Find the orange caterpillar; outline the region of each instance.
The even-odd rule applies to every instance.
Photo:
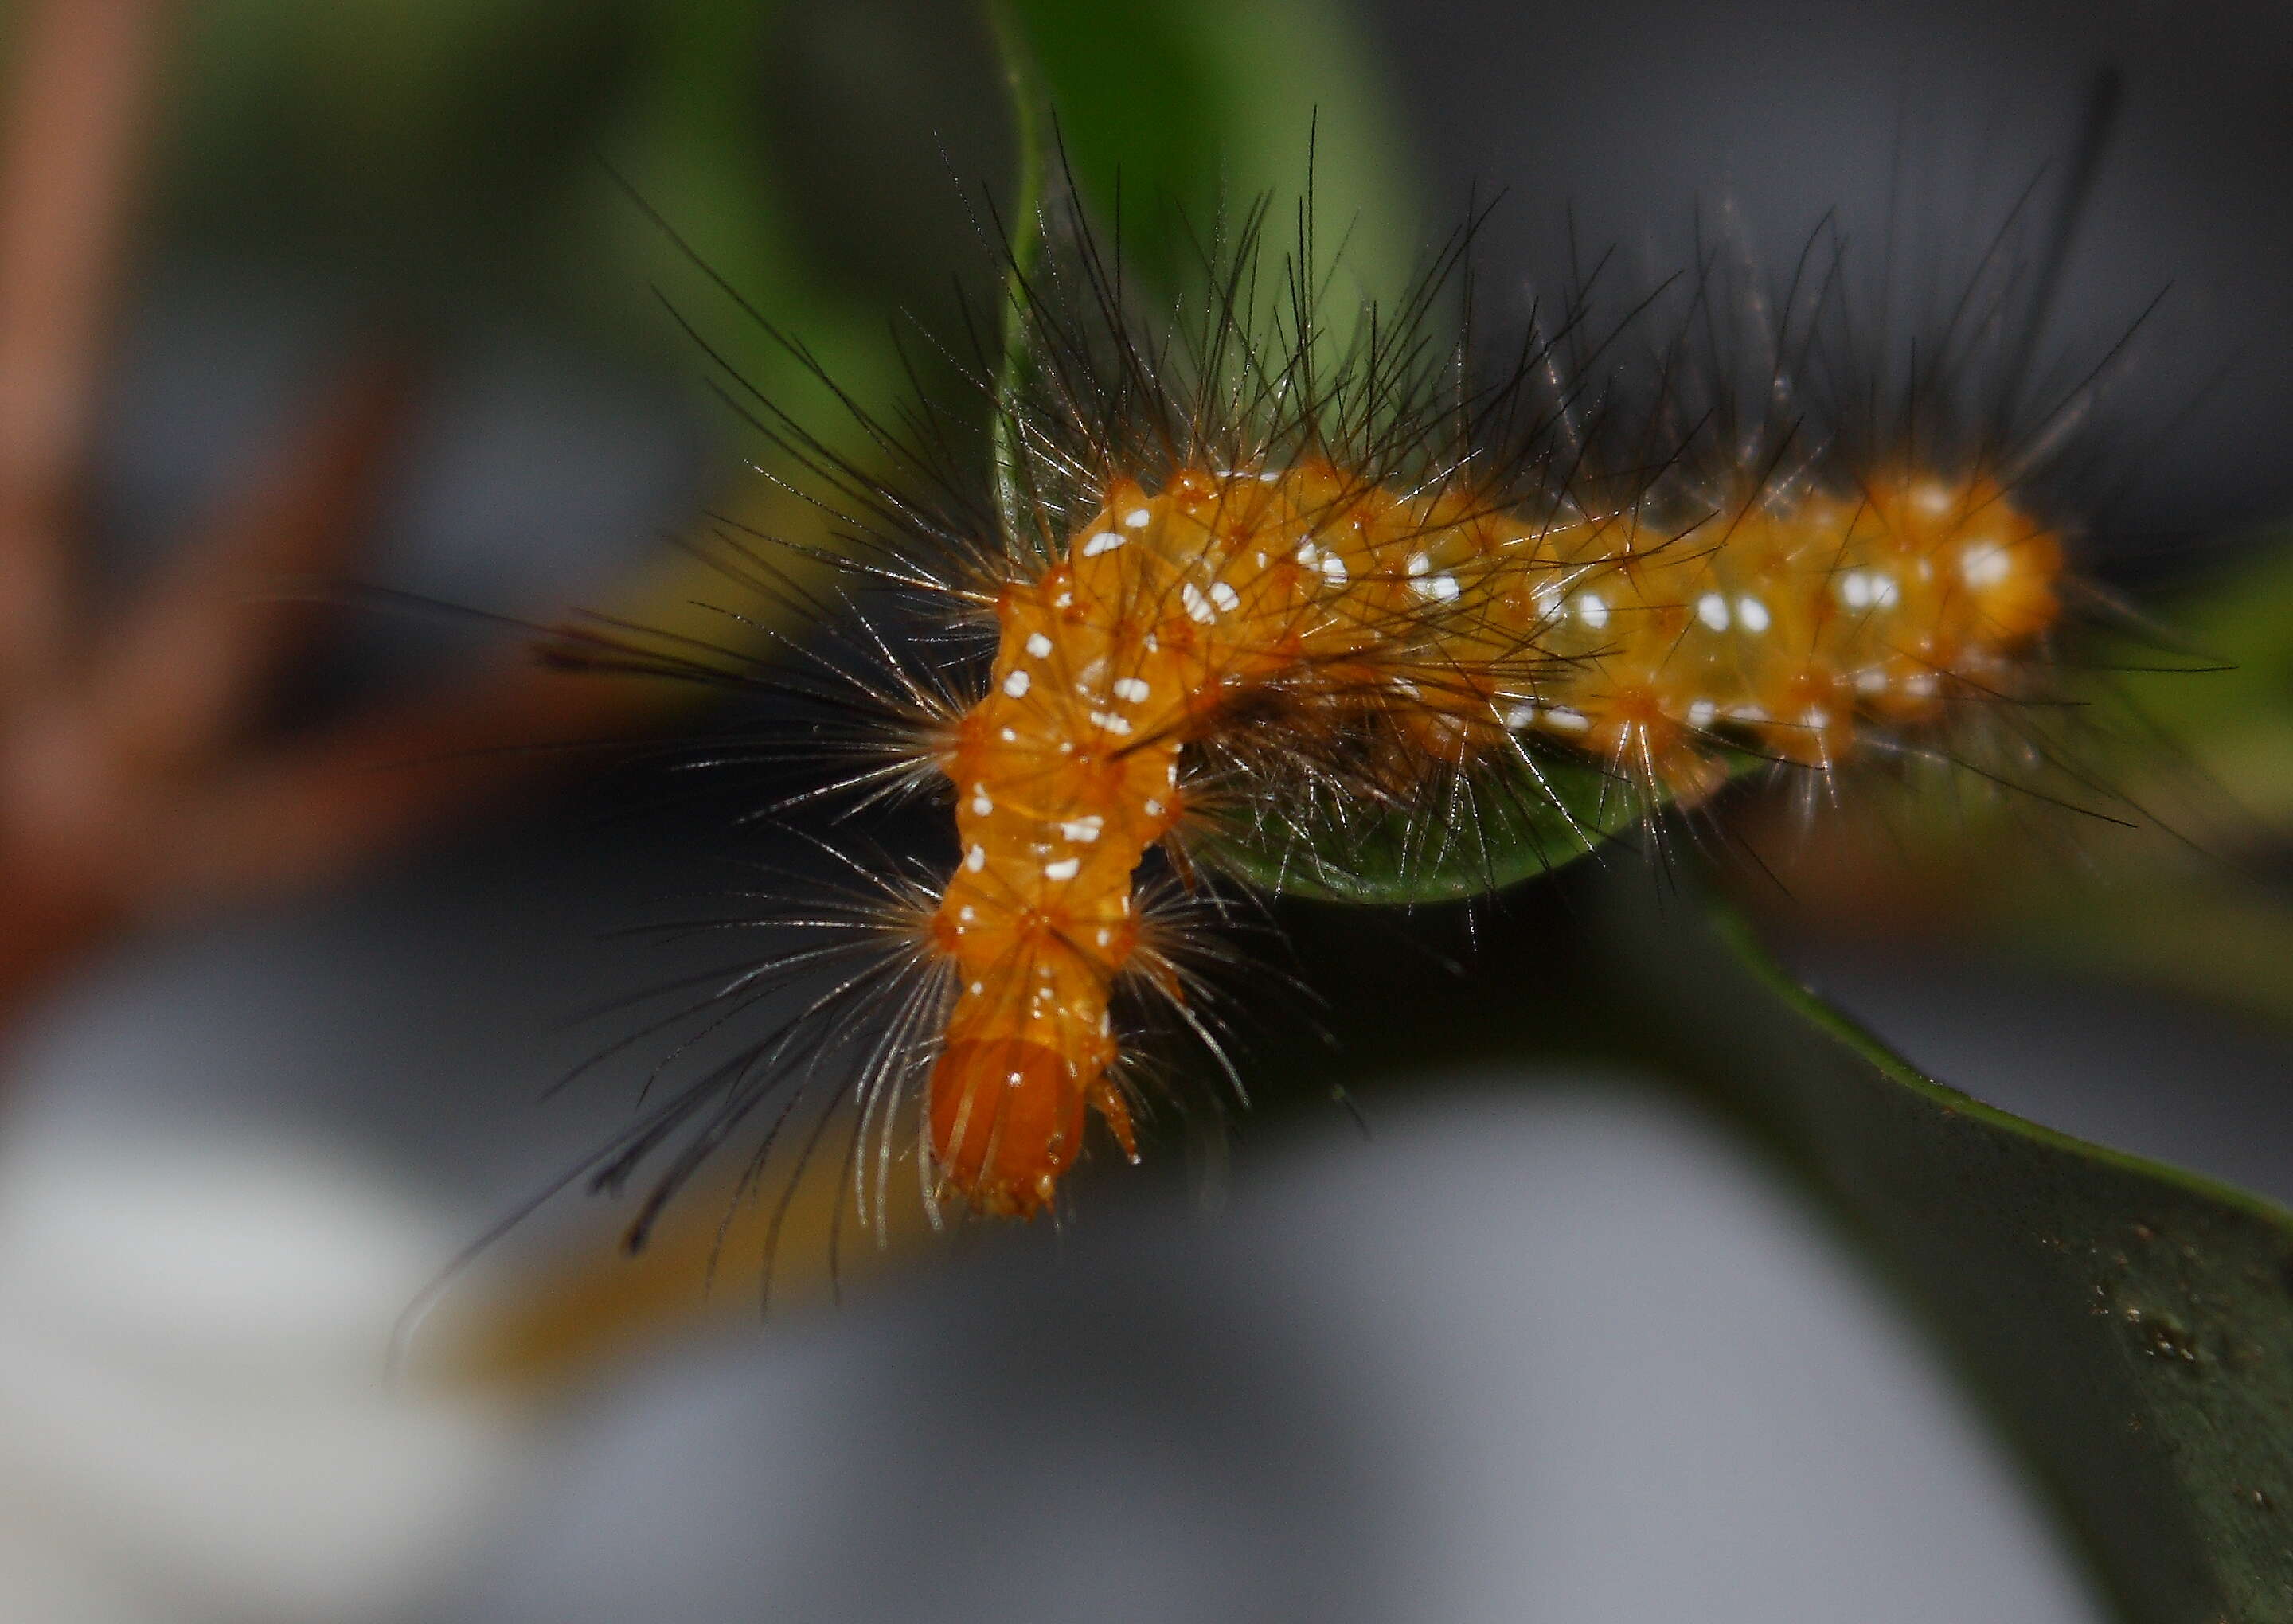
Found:
[[[1204,958],[1233,885],[1360,901],[1469,897],[1594,849],[1605,836],[1702,803],[1752,767],[1827,779],[1853,758],[1969,764],[1981,779],[2036,787],[2060,761],[2050,650],[2069,593],[2061,474],[2094,375],[2039,366],[2023,264],[1999,245],[1912,342],[1858,326],[1841,242],[1818,234],[1787,287],[1738,287],[1708,264],[1665,300],[1626,296],[1619,321],[1578,287],[1484,373],[1488,345],[1438,313],[1463,280],[1469,228],[1400,305],[1333,334],[1320,319],[1309,244],[1265,279],[1290,294],[1274,315],[1235,291],[1260,285],[1261,209],[1205,265],[1208,295],[1150,321],[1134,315],[1088,229],[1068,217],[1041,271],[1012,283],[1020,369],[980,354],[968,406],[863,430],[890,464],[856,465],[752,392],[747,410],[845,532],[831,564],[855,590],[832,602],[745,543],[720,556],[728,572],[812,615],[818,637],[796,662],[615,625],[563,633],[551,649],[563,661],[700,681],[769,701],[767,720],[710,742],[708,760],[794,766],[796,787],[758,814],[789,819],[826,804],[838,821],[897,798],[952,803],[953,852],[924,864],[855,852],[842,831],[811,841],[827,893],[723,923],[795,941],[740,960],[659,1026],[758,1035],[673,1090],[589,1167],[608,1189],[676,1145],[629,1235],[637,1243],[672,1192],[755,1114],[767,1124],[747,1165],[757,1179],[792,1122],[801,1160],[842,1130],[845,1179],[880,1226],[894,1168],[912,1169],[926,1208],[1025,1216],[1054,1205],[1096,1117],[1135,1159],[1153,1055],[1131,1006],[1174,1014],[1242,1092]]]
[[[1850,753],[1866,722],[1930,723],[1942,713],[1946,683],[1985,680],[2054,620],[2062,545],[1993,482],[1899,476],[1848,499],[1823,495],[1752,509],[1715,531],[1643,543],[1618,521],[1527,524],[1453,490],[1418,498],[1356,484],[1327,462],[1271,472],[1179,469],[1156,495],[1121,479],[1052,567],[1001,592],[999,646],[988,692],[962,719],[946,762],[963,855],[932,919],[933,943],[953,963],[958,989],[930,1083],[931,1150],[952,1186],[980,1211],[1025,1216],[1045,1206],[1082,1144],[1088,1103],[1135,1156],[1130,1112],[1115,1081],[1110,991],[1139,946],[1134,871],[1184,816],[1181,751],[1215,734],[1253,691],[1275,689],[1291,708],[1390,708],[1400,719],[1399,758],[1465,770],[1527,729],[1590,752],[1691,804],[1727,778],[1718,747],[1731,735],[1786,760],[1827,768]]]

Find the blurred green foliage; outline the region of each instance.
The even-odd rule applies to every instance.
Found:
[[[847,0],[832,7],[739,0],[220,0],[190,11],[163,152],[159,238],[172,251],[287,261],[372,306],[449,331],[486,320],[533,323],[684,376],[706,370],[686,339],[652,303],[658,287],[753,384],[811,424],[834,424],[836,406],[782,348],[712,287],[696,260],[797,341],[868,409],[888,412],[910,386],[896,345],[903,335],[934,386],[932,335],[956,326],[958,285],[984,310],[995,299],[989,210],[1009,206],[1010,133],[991,37],[977,9],[938,0]],[[1297,190],[1312,139],[1321,218],[1349,237],[1347,263],[1371,284],[1398,282],[1417,247],[1400,140],[1364,49],[1329,0],[1274,0],[1242,7],[1195,0],[1026,0],[1017,8],[1064,122],[1084,194],[1105,219],[1122,208],[1126,251],[1149,279],[1177,276],[1187,260],[1179,219],[1209,220],[1222,199]],[[616,174],[692,248],[692,259],[625,194]]]

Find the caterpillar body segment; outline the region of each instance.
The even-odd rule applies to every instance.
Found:
[[[1970,694],[2011,691],[2019,658],[2057,618],[2062,537],[2022,509],[1996,481],[1910,473],[1872,478],[1850,495],[1815,491],[1714,513],[1656,544],[1585,550],[1563,532],[1519,565],[1546,611],[1536,628],[1558,675],[1510,720],[1588,752],[1680,803],[1692,804],[1726,779],[1721,747],[1732,744],[1775,760],[1824,769],[1847,759],[1874,726],[1932,727]]]

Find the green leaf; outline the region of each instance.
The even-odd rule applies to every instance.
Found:
[[[1677,814],[1659,793],[1565,747],[1520,739],[1515,754],[1431,790],[1430,804],[1319,815],[1259,804],[1203,844],[1203,860],[1257,886],[1321,901],[1402,906],[1481,897],[1561,869],[1617,842],[1641,836],[1660,850],[1682,834]],[[1730,774],[1739,780],[1774,767],[1765,757],[1731,750],[1723,758]]]
[[[1403,287],[1419,247],[1420,226],[1402,139],[1380,77],[1344,7],[1329,0],[1264,0],[1241,6],[1226,0],[1009,0],[1009,13],[1026,41],[1058,124],[1059,142],[1086,199],[1103,221],[1120,217],[1125,262],[1157,287],[1177,286],[1191,265],[1189,233],[1201,231],[1224,210],[1266,195],[1293,197],[1304,192],[1310,148],[1317,214],[1325,231],[1343,238],[1346,268],[1367,289]]]
[[[2123,1617],[2144,1624],[2293,1621],[2293,1213],[2204,1177],[2053,1132],[1930,1080],[1778,968],[1738,917],[1706,908],[1683,872],[1658,876],[1631,860],[1585,866],[1479,910],[1462,959],[1454,913],[1430,909],[1406,917],[1312,903],[1284,908],[1300,978],[1320,993],[1311,1030],[1267,1046],[1251,1071],[1261,1110],[1322,1108],[1333,1088],[1352,1093],[1468,1059],[1512,1066],[1568,1056],[1571,1075],[1624,1067],[1673,1077],[1740,1123],[1825,1207],[1916,1309],[2058,1508]]]
[[[1406,905],[1484,895],[1566,867],[1645,821],[1649,808],[1642,795],[1584,757],[1552,752],[1507,764],[1506,772],[1460,785],[1442,806],[1352,812],[1252,805],[1244,820],[1218,829],[1202,846],[1201,860],[1262,889],[1323,901],[1381,905]]]
[[[1738,918],[1716,913],[1711,928],[1676,906],[1657,922],[1645,903],[1625,909],[1636,980],[1674,1017],[1672,1061],[1751,1119],[1848,1221],[1921,1305],[2059,1501],[2128,1617],[2160,1624],[2293,1620],[2293,1215],[2262,1199],[2162,1164],[2078,1141],[1980,1103],[1925,1078],[1778,966]]]

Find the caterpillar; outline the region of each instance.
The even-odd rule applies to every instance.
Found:
[[[2078,521],[2051,493],[2101,375],[2039,368],[2028,337],[2046,280],[2002,238],[1895,376],[1893,339],[1868,331],[1844,238],[1827,227],[1773,286],[1713,248],[1672,283],[1616,295],[1599,263],[1495,343],[1485,336],[1471,222],[1450,238],[1398,304],[1332,311],[1307,206],[1292,249],[1271,249],[1266,202],[1211,238],[1192,298],[1149,313],[1071,195],[1038,222],[1054,253],[1008,271],[1009,351],[974,341],[968,402],[888,423],[849,405],[871,460],[856,460],[728,370],[722,392],[786,462],[777,477],[833,516],[833,550],[725,529],[714,561],[727,577],[821,623],[813,642],[742,650],[604,620],[559,629],[546,650],[559,664],[699,681],[779,705],[770,723],[712,741],[703,759],[798,771],[761,817],[831,806],[839,820],[915,799],[944,808],[954,853],[936,864],[889,863],[823,839],[843,889],[732,922],[797,934],[798,945],[735,965],[677,1015],[713,1033],[802,986],[798,1009],[658,1104],[592,1165],[596,1184],[617,1189],[682,1135],[629,1232],[637,1246],[669,1197],[754,1114],[766,1113],[744,1178],[753,1184],[810,1102],[804,1159],[842,1124],[844,1176],[879,1224],[894,1167],[910,1165],[927,1208],[1025,1219],[1055,1207],[1096,1121],[1134,1162],[1155,1076],[1134,1006],[1175,1016],[1240,1093],[1210,957],[1238,887],[1359,897],[1471,895],[1599,846],[1608,834],[1693,812],[1747,770],[1797,773],[1826,788],[1858,760],[1936,760],[2033,782],[2059,764],[2048,718]]]
[[[1851,753],[1860,727],[1937,719],[1949,685],[1986,682],[2054,619],[2061,543],[1987,477],[1894,476],[1847,496],[1821,490],[1640,530],[1641,513],[1570,511],[1525,518],[1462,481],[1409,491],[1364,484],[1332,463],[1302,459],[1278,470],[1178,467],[1155,493],[1118,476],[1057,562],[998,591],[1000,640],[987,692],[961,716],[939,764],[952,786],[962,860],[933,914],[932,941],[959,985],[928,1082],[932,1155],[963,1198],[989,1213],[1030,1215],[1046,1204],[1082,1143],[1087,1103],[1130,1151],[1130,1112],[1115,1086],[1108,992],[1139,951],[1133,877],[1141,860],[1186,819],[1184,755],[1268,710],[1350,742],[1385,731],[1366,769],[1387,794],[1408,795],[1423,772],[1465,772],[1531,731],[1567,742],[1686,806],[1725,780],[1721,741],[1731,733],[1779,759],[1825,769]]]

